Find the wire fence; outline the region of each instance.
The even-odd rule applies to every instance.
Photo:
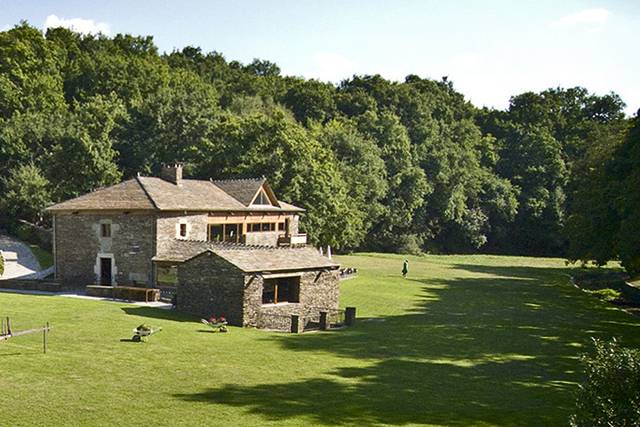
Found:
[[[165,302],[172,303],[177,293],[177,288],[175,287],[161,286],[156,286],[156,288],[160,290],[160,301]]]

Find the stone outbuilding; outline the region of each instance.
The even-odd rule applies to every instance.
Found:
[[[164,252],[153,258],[156,262],[177,262],[177,309],[203,317],[216,316],[225,316],[231,325],[246,326],[282,330],[291,330],[291,315],[297,315],[301,323],[299,330],[303,329],[305,323],[314,318],[322,311],[329,312],[338,310],[339,288],[339,265],[320,255],[316,249],[308,247],[271,247],[192,241],[176,242]]]

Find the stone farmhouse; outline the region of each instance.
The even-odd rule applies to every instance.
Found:
[[[306,244],[306,235],[298,233],[299,216],[305,210],[279,200],[264,178],[220,181],[183,179],[181,163],[163,165],[160,177],[137,177],[49,207],[53,220],[53,249],[56,279],[66,287],[76,288],[92,284],[148,287],[173,286],[177,291],[177,309],[202,316],[223,315],[234,325],[265,327],[286,329],[281,320],[314,308],[337,309],[338,297],[339,265]]]

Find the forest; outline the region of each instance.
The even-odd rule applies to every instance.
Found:
[[[226,59],[222,54],[193,47],[161,54],[151,38],[119,34],[113,37],[82,35],[59,27],[44,32],[24,22],[0,34],[0,225],[10,229],[18,218],[47,226],[46,206],[136,176],[157,174],[162,162],[183,161],[187,178],[214,179],[266,176],[280,198],[307,209],[302,226],[314,244],[330,245],[343,252],[358,250],[410,253],[491,253],[566,257],[572,261],[603,263],[619,259],[630,272],[640,272],[640,117],[625,117],[623,101],[615,94],[595,95],[580,86],[514,94],[506,111],[473,106],[449,79],[433,80],[409,74],[403,82],[389,81],[378,75],[355,75],[336,85],[282,74],[276,63],[257,59],[248,64]]]

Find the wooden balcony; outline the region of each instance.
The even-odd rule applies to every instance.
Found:
[[[285,235],[279,236],[278,241],[278,246],[301,246],[306,245],[307,241],[307,234],[296,234],[294,235]]]

